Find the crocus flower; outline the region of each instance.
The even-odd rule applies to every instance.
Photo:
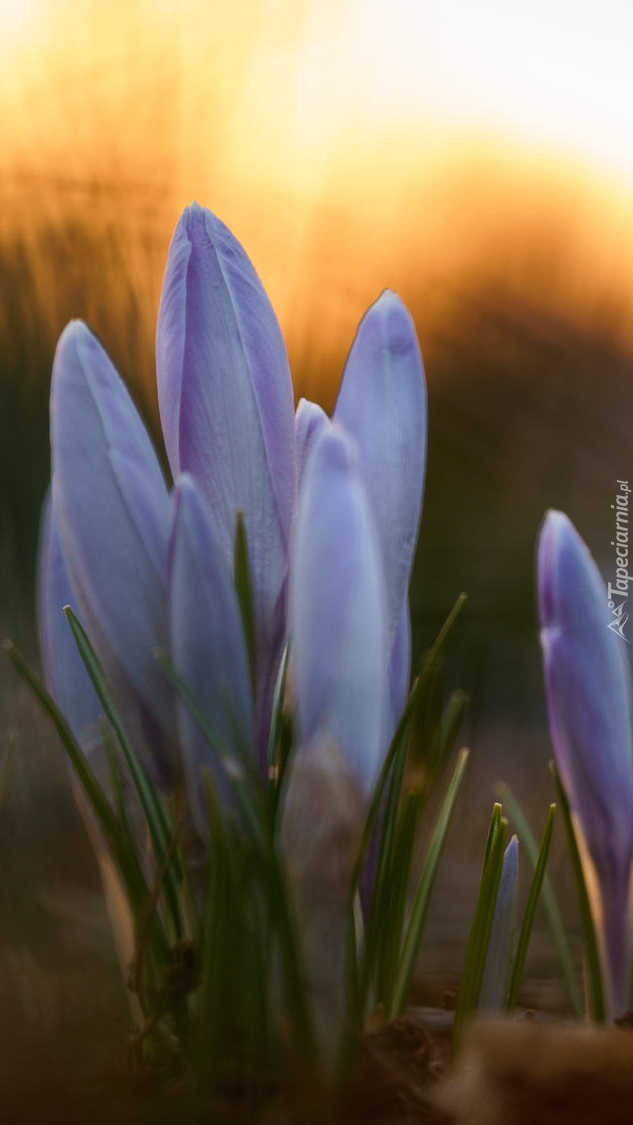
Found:
[[[40,558],[40,619],[46,680],[79,737],[84,729],[81,696],[86,680],[64,632],[60,599],[75,606],[107,674],[133,740],[156,782],[169,790],[185,775],[195,821],[202,827],[201,768],[206,765],[221,790],[245,743],[265,770],[273,691],[283,647],[291,631],[300,736],[306,746],[327,728],[366,793],[374,779],[406,695],[411,668],[407,589],[421,505],[426,435],[426,391],[413,321],[395,294],[385,292],[363,319],[347,362],[333,424],[317,405],[301,402],[295,417],[287,356],[276,318],[258,277],[240,244],[216,217],[194,204],[184,212],[171,242],[163,287],[156,339],[159,406],[166,448],[175,484],[172,498],[137,410],[107,354],[85,325],[75,321],[64,330],[56,351],[51,392],[51,425],[54,552],[45,533]],[[233,551],[238,510],[244,514],[252,579],[256,640],[253,684],[233,583]],[[210,720],[225,753],[223,766],[167,683],[157,650],[165,652]],[[294,605],[289,626],[287,603],[291,568]],[[63,593],[56,572],[65,575]]]
[[[538,589],[546,690],[551,734],[558,768],[578,828],[597,930],[602,944],[603,968],[611,1016],[617,1016],[628,1010],[631,967],[631,938],[629,922],[629,888],[633,850],[633,755],[628,670],[622,641],[608,628],[607,592],[590,552],[565,514],[550,510],[542,528],[538,552]]]
[[[503,1005],[508,978],[515,920],[518,883],[519,852],[517,835],[513,835],[505,850],[495,908],[489,939],[478,1005],[480,1010],[489,1011],[500,1011]]]
[[[146,764],[157,780],[169,784],[176,768],[173,750],[175,719],[172,699],[164,689],[164,676],[154,657],[155,649],[167,647],[167,557],[170,522],[169,496],[155,452],[129,394],[101,345],[82,323],[75,320],[64,331],[56,349],[51,388],[52,495],[59,543],[78,612],[124,704],[128,721],[138,720],[141,745],[151,745],[152,753],[145,756]]]
[[[291,379],[284,342],[271,304],[244,250],[223,224],[209,212],[194,204],[185,211],[177,226],[169,250],[158,320],[156,342],[159,407],[169,462],[174,477],[185,471],[192,474],[212,514],[215,534],[229,564],[232,559],[237,510],[243,512],[249,547],[255,608],[257,741],[261,765],[265,766],[272,695],[285,632],[285,606],[288,570],[288,550],[295,492],[294,412]]]
[[[387,611],[384,578],[375,526],[353,444],[341,428],[332,426],[318,437],[307,467],[296,522],[290,597],[290,630],[300,746],[331,740],[342,752],[367,793],[371,788],[381,764],[386,696]]]

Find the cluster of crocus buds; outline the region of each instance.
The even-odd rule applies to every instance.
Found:
[[[414,323],[399,298],[388,290],[367,310],[351,347],[332,421],[314,404],[301,400],[295,415],[290,371],[280,328],[264,289],[241,245],[214,215],[194,204],[183,213],[172,238],[163,285],[156,338],[158,400],[166,452],[173,480],[171,491],[135,405],[101,344],[81,321],[67,325],[55,354],[51,392],[52,483],[43,518],[39,566],[39,618],[46,682],[79,741],[89,749],[99,738],[100,706],[76,651],[62,609],[68,602],[83,622],[149,775],[165,792],[184,784],[194,823],[204,835],[203,771],[209,771],[220,797],[230,801],[231,751],[247,744],[265,776],[275,684],[286,644],[290,652],[289,686],[300,754],[316,753],[324,741],[336,746],[365,796],[371,790],[407,695],[410,675],[409,579],[421,511],[426,445],[426,387]],[[234,549],[238,512],[245,528],[253,608],[253,642],[250,654],[234,580]],[[165,654],[230,754],[221,761],[173,688],[156,653]]]

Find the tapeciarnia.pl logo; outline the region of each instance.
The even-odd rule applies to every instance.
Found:
[[[608,606],[611,612],[611,618],[607,627],[630,644],[624,630],[629,618],[628,608],[629,584],[633,579],[633,575],[629,574],[629,501],[631,490],[628,480],[617,480],[618,490],[615,497],[615,503],[610,505],[615,514],[615,536],[610,545],[615,548],[616,563],[615,581],[607,583]]]

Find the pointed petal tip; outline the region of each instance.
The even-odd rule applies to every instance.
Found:
[[[382,325],[385,344],[393,354],[406,354],[412,351],[418,352],[423,376],[424,372],[416,329],[411,314],[402,300],[397,293],[390,289],[385,289],[367,311],[364,319],[378,318]]]
[[[331,426],[323,429],[322,433],[318,435],[315,447],[315,456],[318,456],[321,466],[334,471],[348,474],[356,469],[358,464],[358,457],[356,445],[353,438],[346,432],[342,425],[335,423]]]

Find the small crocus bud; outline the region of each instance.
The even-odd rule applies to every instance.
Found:
[[[290,600],[290,638],[298,727],[298,744],[305,747],[317,740],[336,744],[366,793],[370,792],[379,771],[384,751],[383,728],[387,683],[385,598],[383,576],[374,523],[365,490],[356,462],[354,445],[340,427],[332,426],[321,434],[308,462],[299,504],[292,556]]]
[[[629,887],[633,849],[633,757],[628,668],[623,641],[608,628],[609,616],[605,586],[590,552],[568,518],[561,512],[549,511],[542,528],[538,551],[538,592],[546,691],[551,735],[558,769],[577,827],[594,917],[602,949],[603,969],[610,1015],[615,1018],[628,1010],[631,969],[631,936],[629,922]]]
[[[518,880],[518,866],[519,852],[517,835],[513,835],[505,850],[499,886],[490,935],[478,1005],[480,1010],[500,1011],[503,1005],[508,978],[515,921]]]

